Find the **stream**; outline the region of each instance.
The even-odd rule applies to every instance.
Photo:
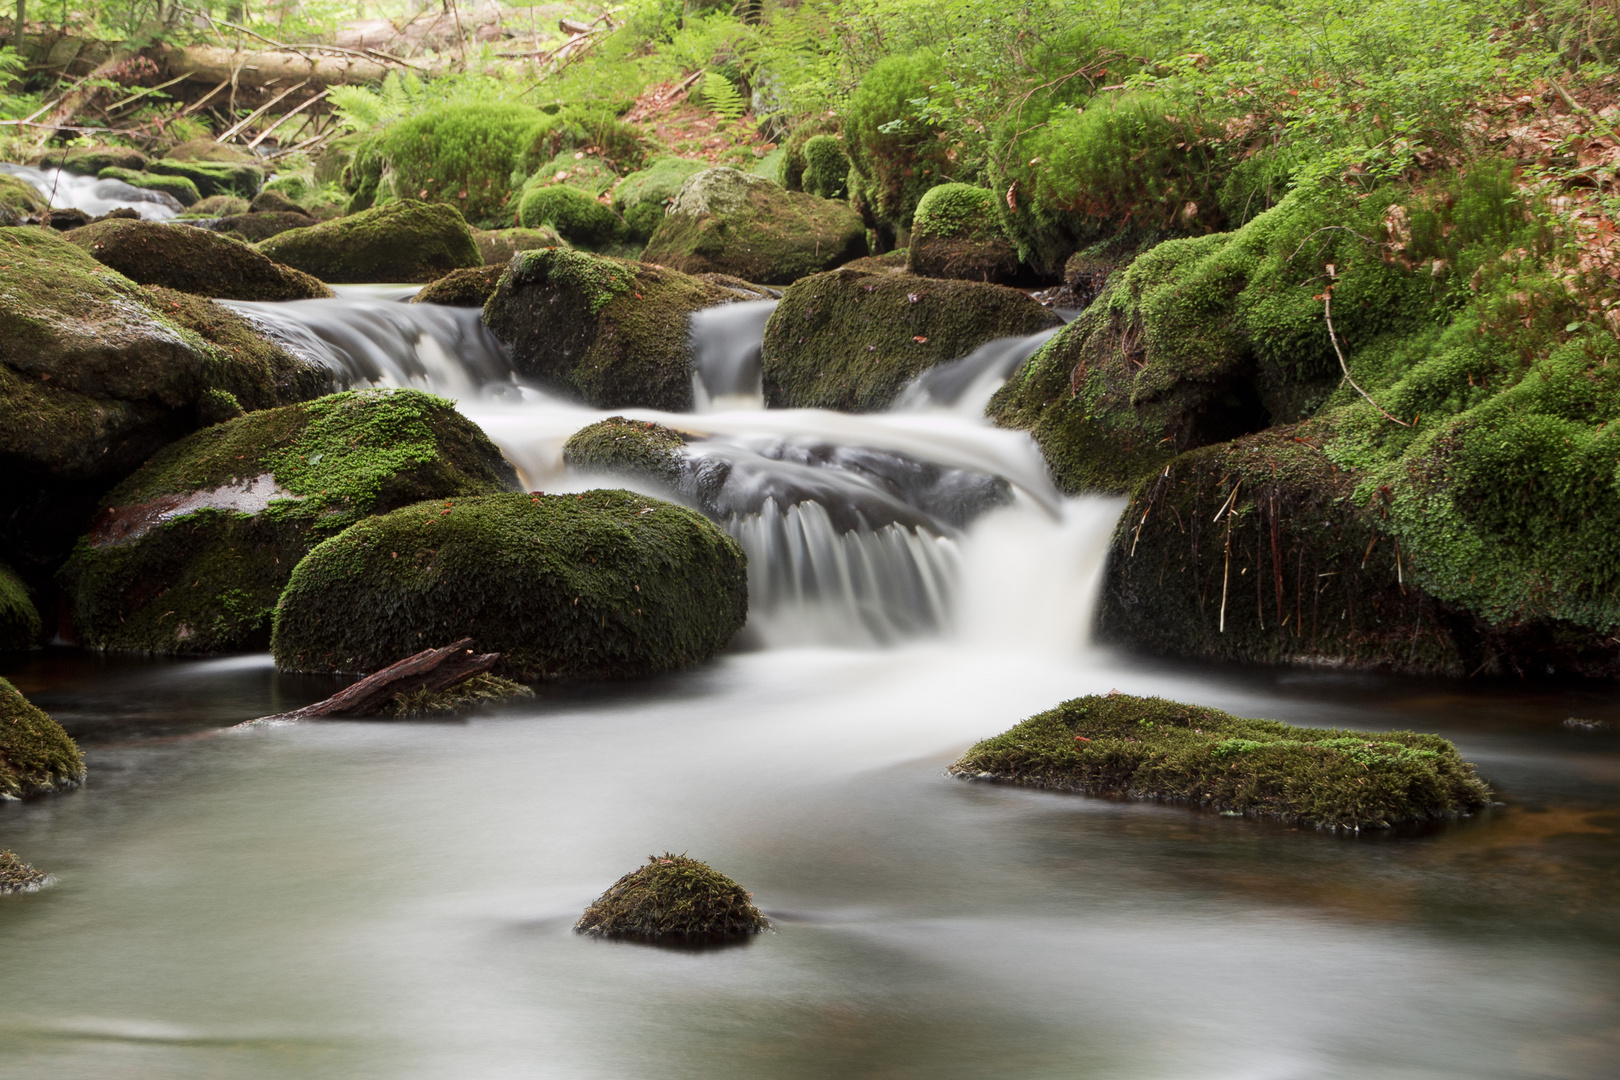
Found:
[[[92,779],[80,792],[0,809],[0,842],[60,879],[45,893],[0,900],[0,1077],[498,1078],[1131,1078],[1221,1080],[1612,1077],[1620,1051],[1620,704],[1605,685],[1410,679],[1333,670],[1223,668],[1126,656],[1089,639],[1091,615],[1120,500],[1059,496],[1028,436],[988,426],[984,402],[1041,339],[1006,339],[923,376],[881,415],[762,409],[757,371],[767,302],[716,309],[694,319],[697,412],[616,411],[680,428],[718,480],[710,512],[749,552],[751,620],[731,650],[709,666],[640,683],[543,686],[535,699],[444,722],[326,722],[222,732],[220,728],[326,697],[334,679],[278,674],[265,654],[189,660],[90,654],[60,647],[0,661],[0,670],[84,745]],[[1456,741],[1503,801],[1488,813],[1419,835],[1339,835],[1159,806],[952,780],[943,771],[969,744],[1070,697],[1111,690],[1171,697],[1298,724],[1434,731]],[[471,310],[399,304],[400,290],[357,286],[330,300],[231,305],[350,385],[415,386],[453,396],[538,491],[625,485],[565,469],[560,448],[572,432],[607,415],[524,386]],[[664,850],[701,857],[748,887],[777,929],[741,947],[681,950],[580,938],[570,928],[585,905],[622,874]]]

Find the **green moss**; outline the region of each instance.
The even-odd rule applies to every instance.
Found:
[[[944,70],[936,54],[926,50],[909,54],[886,57],[867,71],[846,109],[844,140],[861,189],[860,196],[879,223],[894,231],[909,226],[921,197],[930,188],[954,176],[951,147],[939,137],[938,128],[921,116],[922,109],[935,95]]]
[[[279,191],[268,189],[259,192],[250,203],[249,212],[256,213],[306,213],[298,202]]]
[[[37,156],[34,163],[41,168],[62,168],[69,172],[97,177],[102,169],[110,167],[119,167],[137,171],[145,170],[147,166],[147,157],[139,151],[129,147],[105,146],[91,146],[46,150]]]
[[[570,105],[552,114],[545,114],[528,129],[517,163],[518,173],[523,176],[533,175],[540,165],[565,152],[584,150],[604,160],[615,172],[626,174],[641,168],[646,162],[647,145],[636,126],[621,120],[609,110],[594,105]]]
[[[21,893],[35,892],[51,883],[53,879],[28,864],[23,862],[10,850],[0,850],[0,896]]]
[[[795,125],[779,148],[778,168],[775,172],[760,172],[763,176],[775,180],[790,191],[805,191],[803,180],[808,161],[805,155],[805,146],[812,139],[821,135],[837,135],[842,127],[839,118],[822,115],[807,118]]]
[[[1205,808],[1332,829],[1358,830],[1452,818],[1488,807],[1492,793],[1449,742],[1437,736],[1403,732],[1378,733],[1294,727],[1273,721],[1244,719],[1214,709],[1113,693],[1074,699],[974,746],[950,771],[961,777],[1002,779],[1034,786],[1193,804]]]
[[[449,306],[482,308],[493,293],[506,269],[504,265],[487,265],[453,271],[423,288],[411,298],[411,303],[429,303]]]
[[[762,374],[766,404],[774,408],[816,407],[863,413],[887,408],[905,384],[930,366],[957,358],[997,337],[1030,334],[1060,324],[1058,316],[1017,290],[977,282],[921,280],[907,276],[844,269],[804,279],[788,288],[766,327]]]
[[[410,200],[403,200],[343,218],[278,234],[260,243],[259,250],[273,259],[331,283],[430,282],[457,268],[483,266],[483,259],[464,220],[453,207]]]
[[[743,297],[735,290],[667,269],[554,247],[517,255],[485,309],[484,323],[511,348],[514,367],[520,374],[600,408],[641,406],[680,411],[692,408],[692,358],[688,327],[691,312]]]
[[[1002,233],[997,214],[996,197],[990,190],[953,182],[930,189],[919,202],[913,219],[908,251],[908,267],[923,276],[1001,282],[1012,280],[1018,272],[1017,253]]]
[[[684,475],[684,457],[679,449],[687,442],[682,433],[648,421],[633,421],[621,416],[615,416],[585,427],[570,437],[563,449],[563,462],[574,469],[627,475],[655,482],[674,483]]]
[[[47,203],[38,190],[26,181],[6,173],[0,172],[0,206],[10,210],[19,217],[35,215],[46,209]]]
[[[208,230],[182,224],[120,219],[86,225],[67,234],[69,241],[137,283],[160,286],[213,298],[250,301],[274,301],[332,297],[332,291],[311,275],[277,263],[249,245]]]
[[[801,180],[804,192],[828,199],[840,199],[847,196],[847,181],[851,162],[841,140],[835,135],[823,134],[808,139],[804,145],[805,168]]]
[[[613,190],[613,209],[623,217],[629,238],[644,244],[661,222],[669,205],[678,194],[685,181],[694,174],[710,167],[707,162],[671,157],[662,157],[654,160],[644,169],[626,176]]]
[[[214,229],[219,233],[244,242],[255,244],[292,230],[308,228],[316,224],[316,219],[302,212],[249,212],[245,207],[240,214],[220,218]]]
[[[687,944],[713,943],[740,939],[770,929],[770,923],[752,903],[752,897],[735,882],[699,860],[667,852],[662,856],[648,856],[648,864],[622,877],[587,908],[575,927],[576,932],[602,937]]]
[[[182,217],[199,218],[225,218],[248,214],[250,204],[248,200],[232,195],[216,195],[201,200],[189,207]]]
[[[688,179],[648,243],[642,259],[691,273],[723,273],[761,284],[787,284],[866,254],[865,229],[858,215],[843,203],[787,190],[767,180],[728,168],[712,168],[695,174]]]
[[[118,180],[136,188],[163,192],[172,196],[184,207],[189,207],[199,202],[202,197],[198,188],[192,180],[184,176],[162,175],[109,166],[98,173],[98,178]]]
[[[421,649],[425,644],[471,636],[480,650],[503,653],[498,670],[525,679],[642,677],[702,662],[719,653],[744,622],[747,608],[745,560],[739,545],[698,513],[624,491],[597,491],[576,496],[507,495],[418,505],[361,522],[313,550],[298,566],[277,608],[272,648],[279,667],[294,670],[374,670]]]
[[[238,162],[180,161],[166,158],[148,162],[145,172],[165,176],[184,177],[193,183],[202,197],[221,195],[232,195],[251,200],[263,185],[265,177],[264,171],[257,165]]]
[[[200,431],[163,450],[106,496],[93,531],[77,547],[62,573],[80,640],[91,647],[138,651],[203,653],[264,646],[268,637],[270,612],[294,567],[311,547],[364,517],[428,498],[457,498],[515,487],[515,474],[482,432],[444,400],[416,391],[355,391],[285,408],[258,411]]]
[[[568,243],[551,226],[536,229],[518,228],[495,230],[475,230],[473,235],[486,265],[505,267],[517,252],[553,247],[568,247]]]
[[[563,152],[539,167],[524,187],[529,188],[551,184],[565,184],[586,191],[592,195],[600,195],[612,188],[619,178],[612,168],[599,158],[582,150]]]
[[[0,651],[18,651],[31,649],[40,644],[42,636],[42,620],[30,597],[27,587],[6,564],[0,562]]]
[[[0,678],[0,800],[11,800],[73,789],[85,780],[86,768],[78,746],[52,718],[32,704],[6,680]]]
[[[572,244],[589,248],[599,248],[613,243],[624,232],[624,224],[611,208],[601,203],[589,192],[566,184],[554,184],[530,189],[525,192],[519,206],[519,220],[528,228],[550,227]]]
[[[423,689],[409,694],[397,696],[387,709],[389,715],[404,718],[445,716],[465,712],[484,704],[533,697],[534,691],[521,683],[486,673],[475,677],[443,691]]]

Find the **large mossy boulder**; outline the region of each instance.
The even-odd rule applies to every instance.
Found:
[[[272,259],[331,283],[428,283],[455,269],[482,266],[484,261],[470,230],[455,207],[402,199],[378,208],[308,227],[281,233],[261,242],[258,248]]]
[[[238,161],[182,161],[166,158],[147,162],[144,171],[150,174],[185,178],[194,184],[201,197],[229,195],[251,200],[258,192],[265,180],[265,172],[260,166]]]
[[[693,360],[688,321],[694,311],[735,300],[756,298],[735,289],[661,267],[553,247],[519,254],[485,307],[484,322],[511,349],[513,365],[521,375],[599,408],[642,406],[682,412],[692,407]]]
[[[368,390],[342,393],[283,408],[259,411],[199,431],[160,452],[104,498],[91,531],[79,542],[61,575],[79,641],[94,648],[163,653],[207,653],[267,646],[272,609],[296,564],[312,547],[365,517],[426,499],[462,498],[514,489],[517,477],[490,440],[444,400],[415,390]]]
[[[587,426],[574,434],[565,443],[562,456],[565,466],[587,472],[598,472],[669,485],[677,485],[686,475],[685,457],[681,450],[687,441],[684,435],[663,425],[615,416]]]
[[[148,158],[142,152],[130,147],[106,146],[79,146],[61,149],[48,149],[34,156],[32,164],[40,168],[59,168],[75,174],[97,176],[101,170],[110,167],[119,167],[137,171],[145,170]]]
[[[140,285],[156,285],[211,298],[244,301],[277,301],[333,297],[329,287],[307,273],[278,264],[248,244],[214,232],[187,225],[124,219],[97,222],[69,232],[66,239]]]
[[[744,939],[771,928],[768,919],[753,905],[752,896],[733,880],[697,859],[666,852],[663,856],[649,855],[647,864],[623,876],[589,906],[574,927],[577,933],[607,938],[676,944],[715,944]]]
[[[911,229],[907,254],[908,269],[917,274],[930,277],[1005,283],[1014,279],[1019,269],[1017,250],[1001,231],[994,192],[962,183],[949,183],[930,189],[918,203]]]
[[[0,802],[70,790],[81,784],[87,775],[84,760],[76,743],[49,715],[35,706],[8,681],[0,678]]]
[[[668,208],[690,177],[711,167],[708,162],[674,157],[662,157],[654,160],[644,169],[624,177],[612,190],[613,208],[623,219],[628,236],[637,243],[646,243],[663,219]]]
[[[0,651],[20,651],[34,648],[42,642],[42,619],[31,598],[27,586],[8,566],[0,562]]]
[[[516,228],[492,230],[474,230],[473,235],[485,265],[505,267],[518,252],[553,247],[567,247],[568,243],[551,227],[546,226],[539,228]]]
[[[765,331],[763,361],[763,380],[766,405],[775,408],[816,407],[863,413],[885,409],[909,381],[931,366],[957,358],[998,337],[1032,334],[1061,324],[1059,317],[1019,290],[979,282],[919,279],[911,276],[842,269],[801,280],[786,290]]]
[[[688,178],[649,240],[642,259],[691,273],[721,272],[760,284],[787,284],[867,254],[865,225],[847,204],[785,189],[768,179],[724,167],[707,169]]]
[[[747,616],[746,560],[738,543],[697,512],[629,492],[607,490],[565,495],[516,494],[423,503],[363,521],[314,549],[297,567],[277,608],[272,649],[279,668],[302,671],[376,670],[430,644],[471,637],[479,651],[502,653],[499,671],[523,679],[618,679],[648,676],[697,664],[716,656],[742,626]]]
[[[1215,709],[1116,693],[1076,698],[973,746],[949,771],[966,779],[992,779],[1091,794],[1182,803],[1202,808],[1331,829],[1359,830],[1452,819],[1490,806],[1492,792],[1450,742],[1436,735],[1295,727],[1274,721],[1239,718]]]

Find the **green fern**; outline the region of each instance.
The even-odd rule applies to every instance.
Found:
[[[746,111],[747,103],[729,79],[715,71],[708,71],[702,80],[702,99],[707,106],[724,119],[735,120]]]
[[[419,110],[426,96],[424,85],[415,74],[395,70],[387,75],[377,91],[353,86],[333,86],[330,98],[344,127],[356,131],[366,131],[382,127]]]

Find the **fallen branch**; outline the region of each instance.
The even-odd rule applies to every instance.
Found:
[[[216,138],[216,144],[223,144],[266,112],[276,104],[309,83],[310,79],[305,79],[279,94],[260,107]]]
[[[306,108],[325,98],[331,92],[330,87],[309,98],[299,105],[290,110],[261,132],[248,143],[248,149],[254,149],[269,135],[288,120]]]
[[[1331,341],[1343,373],[1344,380],[1381,414],[1387,419],[1403,427],[1412,427],[1411,423],[1398,419],[1378,404],[1352,377],[1345,358],[1339,346],[1331,317],[1331,296],[1335,278],[1332,265],[1329,269],[1330,284],[1323,294],[1325,318]]]
[[[472,638],[464,638],[446,647],[424,650],[366,677],[322,701],[293,711],[260,718],[246,723],[258,724],[338,716],[358,717],[376,714],[397,697],[424,690],[443,691],[490,670],[500,658],[500,653],[475,654],[470,647]]]

